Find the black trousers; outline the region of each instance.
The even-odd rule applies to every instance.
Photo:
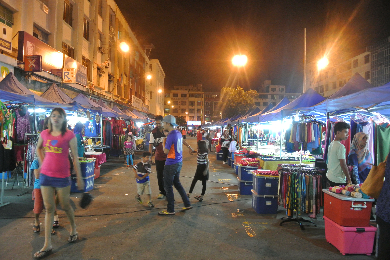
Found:
[[[206,186],[207,180],[203,179],[205,180],[202,180],[202,191],[201,195],[203,196],[204,195],[206,190]],[[199,180],[195,178],[194,178],[190,187],[189,193],[192,193],[196,183]]]
[[[224,147],[221,148],[223,153],[223,157],[222,158],[224,162],[227,162],[227,159],[229,152],[228,148]]]
[[[377,215],[376,219],[379,229],[379,234],[377,242],[377,249],[378,247],[377,255],[377,259],[383,260],[388,259],[390,258],[390,248],[389,244],[390,238],[390,224],[379,217]]]
[[[164,194],[162,195],[166,196],[166,193],[164,187],[163,173],[165,164],[165,160],[155,160],[157,176],[158,183],[160,194]]]

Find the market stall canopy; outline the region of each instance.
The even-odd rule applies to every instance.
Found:
[[[106,110],[104,111],[103,112],[103,116],[105,112],[110,112],[116,115],[116,117],[124,117],[124,115],[119,113],[116,111],[112,109],[105,104],[102,99],[100,99],[97,104],[103,108],[103,110]]]
[[[350,109],[360,103],[356,102],[353,106],[348,107],[344,106],[338,106],[337,104],[339,99],[342,98],[341,101],[343,102],[349,99],[348,96],[358,92],[366,90],[370,92],[370,89],[374,89],[370,83],[366,80],[358,73],[356,73],[342,88],[328,98],[322,102],[313,106],[309,107],[303,107],[299,109],[301,111],[306,114],[315,114],[319,113],[324,115],[328,112],[334,112],[340,110]],[[312,113],[309,111],[313,111]]]
[[[271,112],[269,112],[259,116],[259,122],[264,122],[269,121],[280,120],[285,116],[290,115],[297,109],[302,107],[306,107],[316,105],[326,99],[311,88],[294,100],[292,101],[288,104],[278,109]]]
[[[34,102],[30,104],[32,104],[50,107],[61,107],[61,104],[56,103],[48,100],[32,92],[19,82],[12,72],[10,72],[0,83],[0,90],[7,91],[15,94],[19,94],[27,96],[31,96],[34,98]]]
[[[272,112],[273,111],[278,109],[290,103],[289,99],[286,97],[284,97],[277,105],[268,111],[268,112]],[[262,114],[266,112],[267,112],[267,111],[263,112],[262,113]]]
[[[86,109],[90,109],[95,111],[102,112],[102,108],[97,104],[82,94],[81,93],[72,100],[76,102],[84,108]]]
[[[119,109],[115,104],[112,109],[114,111],[120,115],[122,117],[126,119],[131,119],[132,117],[128,115],[123,111]]]
[[[48,100],[59,103],[64,104],[71,104],[76,102],[74,101],[59,88],[56,84],[53,84],[40,96]]]
[[[34,97],[31,95],[18,94],[6,91],[0,90],[0,101],[4,102],[21,103],[33,104],[34,102]]]
[[[131,111],[132,113],[138,117],[138,119],[145,120],[143,119],[147,119],[147,116],[143,113],[134,109],[135,110]]]
[[[261,112],[260,108],[256,107],[253,109],[252,109],[247,113],[243,116],[238,119],[239,120],[243,120],[249,117],[259,113],[260,112]]]
[[[273,108],[273,104],[271,103],[269,103],[267,107],[266,107],[262,110],[259,112],[255,114],[253,114],[253,115],[243,119],[243,122],[248,122],[252,123],[259,122],[258,119],[258,118],[260,115],[269,111]]]

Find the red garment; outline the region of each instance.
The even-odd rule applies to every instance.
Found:
[[[201,141],[202,139],[202,132],[203,131],[199,130],[197,132],[197,142]]]

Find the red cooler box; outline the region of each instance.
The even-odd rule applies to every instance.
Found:
[[[355,198],[348,196],[331,192],[326,189],[323,189],[324,195],[324,216],[337,223],[338,225],[348,227],[368,227],[370,222],[370,217],[373,199],[363,199]]]
[[[238,153],[234,153],[234,164],[237,164],[241,162],[242,158],[246,157],[245,156],[245,154]]]
[[[325,234],[326,240],[337,248],[343,255],[348,254],[365,254],[370,255],[373,251],[373,247],[374,243],[375,235],[377,228],[371,226],[365,227],[344,227],[339,225],[328,218],[324,216],[325,222]]]

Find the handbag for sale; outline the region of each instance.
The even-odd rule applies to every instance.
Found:
[[[361,187],[361,191],[362,191],[366,194],[376,199],[379,197],[381,190],[383,186],[385,173],[387,157],[386,159],[383,163],[382,161],[378,166],[372,166],[372,167],[366,179],[362,185]]]

